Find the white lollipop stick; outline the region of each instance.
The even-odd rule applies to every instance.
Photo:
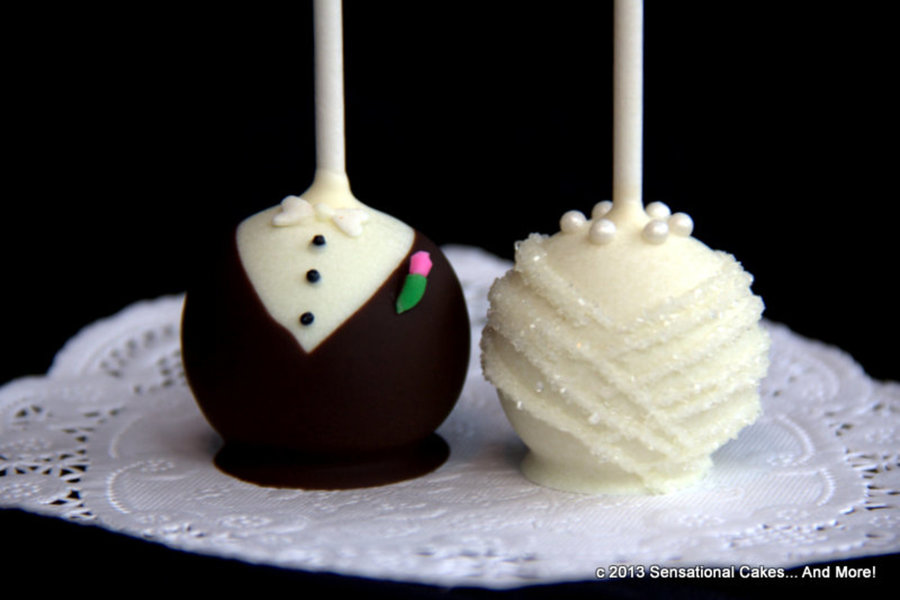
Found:
[[[346,172],[345,143],[342,8],[341,0],[314,0],[315,92],[316,154],[316,172],[311,186],[303,195],[303,199],[312,204],[318,204],[329,209],[354,208],[363,206],[352,194]]]
[[[614,119],[613,132],[613,204],[618,209],[633,207],[642,208],[642,120],[643,80],[643,0],[616,0],[614,7],[614,89],[613,112]]]
[[[314,0],[315,81],[316,157],[318,170],[324,170],[346,175],[344,117],[343,63],[342,12],[341,0]]]

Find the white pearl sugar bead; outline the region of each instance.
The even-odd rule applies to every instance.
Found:
[[[575,233],[581,230],[585,225],[587,221],[585,216],[581,211],[573,210],[565,213],[560,220],[560,228],[563,233]]]
[[[599,202],[593,207],[592,212],[592,218],[595,220],[599,219],[603,217],[612,209],[613,205],[614,204],[610,201],[607,200]]]
[[[665,219],[671,214],[671,210],[665,203],[659,202],[652,202],[646,206],[645,211],[651,219]]]
[[[694,224],[692,219],[687,213],[679,212],[669,217],[668,222],[669,229],[673,234],[681,236],[690,236],[693,231]]]
[[[589,233],[589,238],[590,242],[597,245],[601,245],[609,243],[614,238],[617,229],[615,223],[608,219],[599,219],[594,221]]]
[[[664,220],[653,219],[644,228],[642,234],[645,241],[654,244],[662,244],[667,239],[669,232],[669,226]]]

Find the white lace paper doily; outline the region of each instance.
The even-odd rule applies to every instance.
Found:
[[[900,551],[900,456],[900,384],[872,382],[855,362],[839,350],[801,338],[784,327],[767,324],[773,340],[771,370],[762,387],[763,417],[715,455],[713,473],[698,487],[668,496],[585,496],[541,488],[524,479],[516,466],[525,450],[503,416],[493,389],[480,375],[477,345],[487,308],[486,289],[510,265],[472,247],[451,247],[446,250],[463,283],[472,316],[473,352],[468,378],[458,406],[439,431],[452,447],[450,460],[435,472],[416,480],[370,489],[326,492],[260,488],[228,477],[214,468],[211,460],[220,443],[195,406],[185,383],[179,357],[180,296],[139,303],[82,331],[61,350],[48,376],[15,380],[0,389],[0,505],[97,525],[180,549],[290,568],[449,586],[505,587],[591,579],[597,567],[615,564],[794,566],[812,562]]]

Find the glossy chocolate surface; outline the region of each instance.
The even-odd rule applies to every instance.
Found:
[[[265,485],[322,489],[337,489],[376,485],[415,477],[438,467],[447,458],[446,444],[433,440],[432,433],[450,413],[460,393],[467,372],[470,346],[470,330],[462,288],[441,250],[418,232],[407,257],[363,307],[309,354],[302,349],[292,335],[269,316],[243,270],[233,234],[222,249],[223,256],[188,290],[182,322],[182,355],[189,384],[207,420],[226,442],[216,464],[233,475]],[[398,316],[394,306],[409,268],[409,255],[422,249],[430,253],[434,264],[423,300],[414,308]]]

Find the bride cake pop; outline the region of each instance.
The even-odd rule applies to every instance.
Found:
[[[616,3],[615,163],[613,201],[596,204],[590,218],[575,210],[562,215],[559,233],[550,237],[535,234],[517,245],[515,267],[495,283],[490,292],[490,313],[482,340],[484,374],[497,388],[506,415],[529,449],[521,468],[532,481],[559,489],[591,493],[616,492],[663,493],[694,483],[711,468],[710,454],[755,420],[759,412],[758,386],[767,369],[769,340],[759,322],[764,303],[749,290],[752,279],[729,254],[713,251],[691,236],[694,222],[685,213],[672,214],[663,203],[642,204],[640,192],[641,118],[641,2],[621,1]]]

